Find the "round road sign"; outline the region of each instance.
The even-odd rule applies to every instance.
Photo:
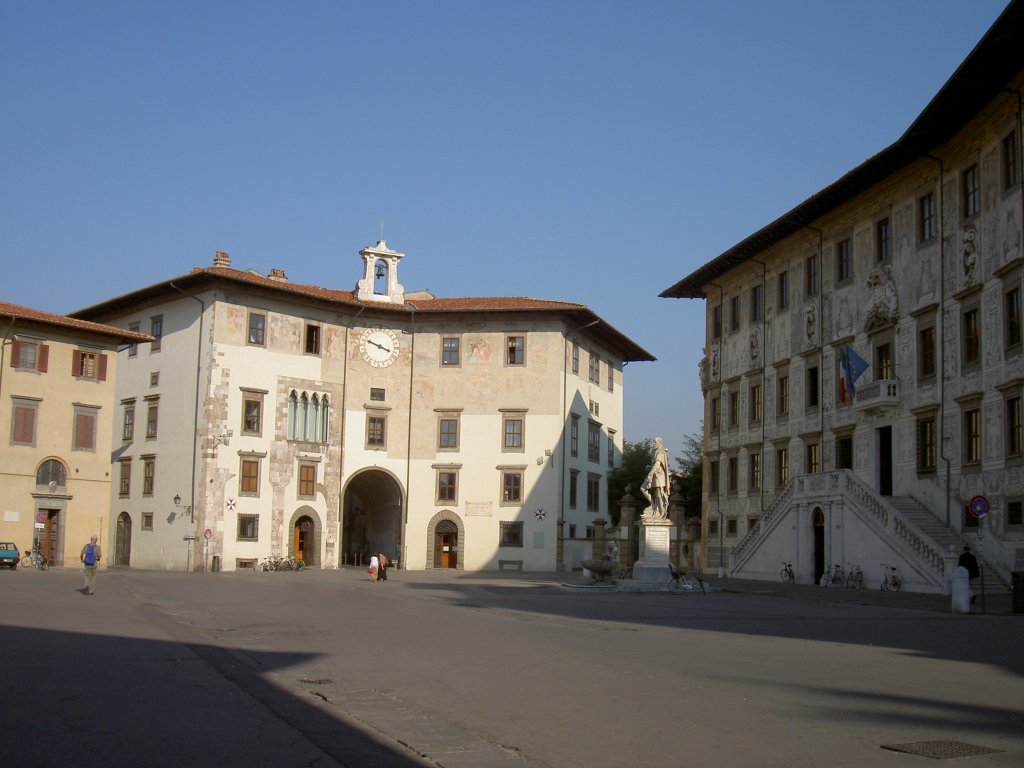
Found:
[[[203,535],[205,539],[209,540],[212,536],[212,530],[208,528],[205,530]]]
[[[987,515],[990,507],[988,499],[981,495],[976,495],[969,501],[969,509],[971,514],[977,518],[981,518]]]

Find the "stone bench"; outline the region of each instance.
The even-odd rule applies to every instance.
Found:
[[[523,560],[499,559],[499,570],[503,572],[507,568],[516,570],[522,572]]]

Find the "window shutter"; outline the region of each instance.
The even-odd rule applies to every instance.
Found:
[[[71,375],[76,376],[80,375],[81,369],[81,363],[82,353],[77,350],[73,350],[73,358]]]
[[[107,374],[107,355],[103,354],[100,354],[98,364],[98,373],[97,373],[99,381],[105,381]]]
[[[34,423],[35,409],[24,407],[15,407],[14,432],[14,443],[30,444],[34,442]]]
[[[12,342],[10,366],[13,368],[18,368],[20,361],[20,342],[16,339]]]
[[[48,358],[49,346],[44,344],[39,345],[37,360],[37,369],[41,372],[48,372]]]
[[[89,450],[94,448],[95,415],[86,413],[76,413],[75,436],[75,448],[82,450]]]

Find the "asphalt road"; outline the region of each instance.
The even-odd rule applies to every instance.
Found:
[[[866,594],[857,602],[837,602],[815,587],[780,594],[717,592],[710,594],[626,593],[570,588],[581,579],[555,575],[391,571],[388,582],[374,584],[362,569],[326,572],[185,574],[112,570],[99,574],[96,596],[82,595],[77,570],[0,572],[0,672],[10,695],[0,699],[0,740],[22,766],[392,766],[609,768],[625,766],[917,766],[924,758],[883,748],[884,744],[994,750],[959,759],[957,765],[1024,766],[1024,615],[956,615]]]

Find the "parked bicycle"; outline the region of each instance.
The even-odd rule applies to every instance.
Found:
[[[22,567],[29,567],[33,566],[41,570],[47,570],[49,565],[47,556],[41,553],[37,550],[26,550],[21,562]]]
[[[792,566],[792,563],[788,562],[782,562],[783,567],[780,572],[780,577],[783,582],[792,584],[795,583],[795,573]]]
[[[839,564],[834,564],[830,573],[826,568],[824,585],[834,587],[842,587],[844,582],[844,574]]]
[[[863,588],[863,573],[859,565],[853,564],[848,564],[849,568],[848,574],[846,578],[846,588],[859,589]]]
[[[701,570],[696,568],[689,574],[682,570],[680,570],[670,563],[671,577],[668,583],[668,588],[671,593],[676,595],[694,591],[699,587],[702,593],[706,595],[706,591]]]
[[[887,566],[883,563],[881,566],[883,570],[883,577],[880,586],[880,591],[899,591],[901,587],[901,580],[899,575],[895,566]]]

